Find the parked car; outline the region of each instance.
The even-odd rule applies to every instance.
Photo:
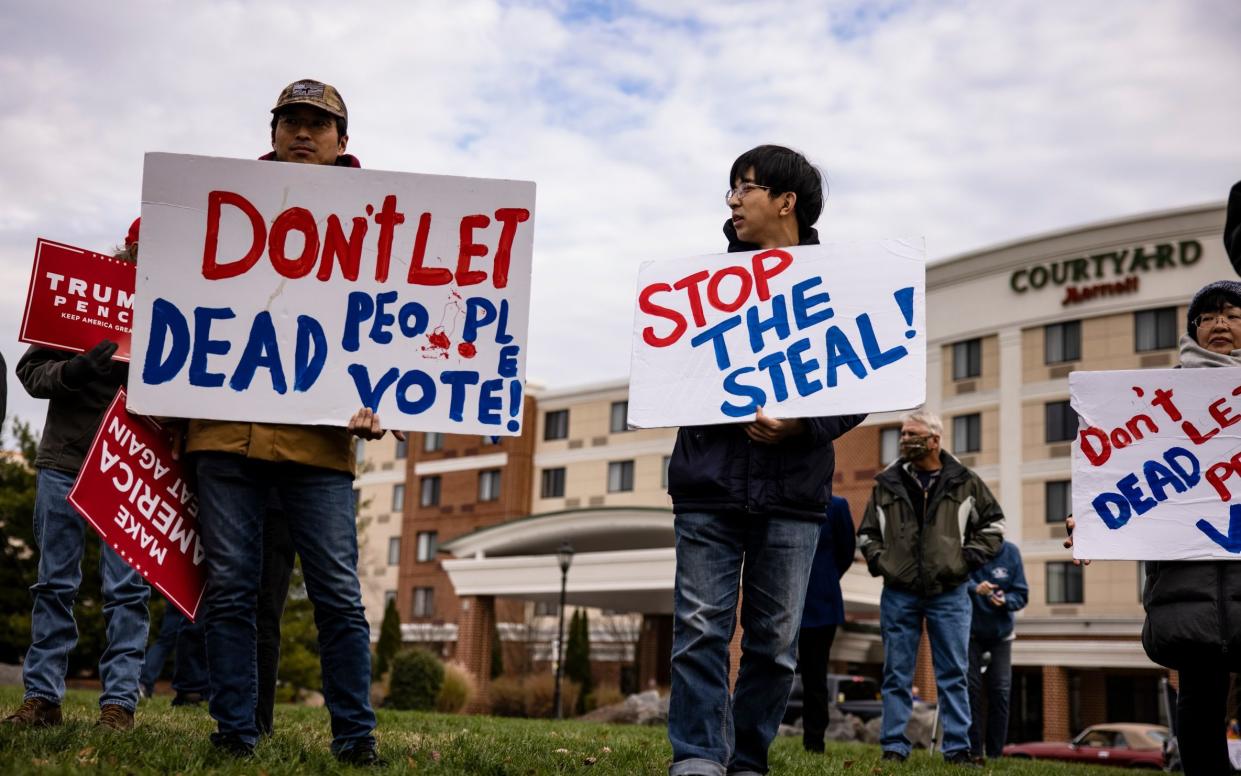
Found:
[[[1169,737],[1169,729],[1163,726],[1133,723],[1115,723],[1090,726],[1070,742],[1036,742],[1006,745],[1003,750],[1003,756],[1018,758],[1050,759],[1084,763],[1107,764],[1133,768],[1163,769],[1165,762],[1164,745]]]
[[[829,674],[827,678],[829,699],[842,713],[855,715],[864,721],[881,716],[882,710],[880,687],[877,681],[871,678],[857,675]],[[785,724],[792,724],[803,716],[803,686],[801,676],[799,672],[795,677],[784,717]]]

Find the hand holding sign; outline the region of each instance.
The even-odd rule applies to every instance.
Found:
[[[363,407],[352,416],[348,424],[348,430],[353,435],[366,440],[376,440],[382,438],[386,432],[383,428],[378,415],[368,408]],[[406,441],[406,436],[404,432],[393,430],[393,435],[399,441]]]
[[[766,444],[775,444],[792,437],[799,435],[805,431],[805,425],[803,421],[797,418],[787,419],[776,419],[764,414],[762,407],[758,407],[755,421],[746,425],[745,430],[749,438],[754,441]]]
[[[77,389],[103,377],[111,372],[111,360],[118,348],[117,344],[105,338],[92,348],[89,352],[76,355],[67,362],[62,369],[62,379],[65,385],[73,389]]]

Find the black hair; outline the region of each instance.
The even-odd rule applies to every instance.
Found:
[[[788,192],[796,193],[795,213],[800,233],[804,236],[820,217],[824,206],[823,178],[819,170],[800,153],[786,147],[775,145],[760,145],[744,153],[736,159],[729,172],[729,188],[752,167],[754,171],[754,183],[770,187],[769,198]]]
[[[339,138],[347,137],[347,119],[332,114],[328,114],[334,119]],[[271,129],[271,140],[274,143],[276,129],[281,115],[285,112],[283,109],[272,114],[272,117],[270,125]]]
[[[1207,313],[1217,313],[1222,312],[1228,304],[1241,308],[1241,297],[1234,293],[1222,289],[1209,292],[1195,305],[1195,312],[1199,315]]]

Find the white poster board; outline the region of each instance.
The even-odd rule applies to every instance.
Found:
[[[633,339],[628,424],[637,428],[730,423],[753,419],[759,406],[770,417],[811,417],[908,409],[926,401],[925,250],[922,241],[891,240],[808,246],[647,262],[640,269]]]
[[[1241,547],[1241,368],[1199,368],[1070,373],[1069,380],[1072,406],[1079,418],[1079,432],[1073,447],[1074,558],[1097,560],[1190,560],[1238,558]]]
[[[386,428],[495,435],[520,434],[529,304],[535,188],[534,183],[385,172],[340,167],[149,153],[144,167],[141,246],[136,281],[129,406],[132,411],[159,416],[343,426],[360,406],[375,408]]]

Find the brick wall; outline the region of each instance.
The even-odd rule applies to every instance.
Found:
[[[1067,741],[1071,739],[1070,720],[1070,694],[1069,673],[1067,669],[1057,666],[1044,666],[1043,670],[1043,739],[1049,741]]]

